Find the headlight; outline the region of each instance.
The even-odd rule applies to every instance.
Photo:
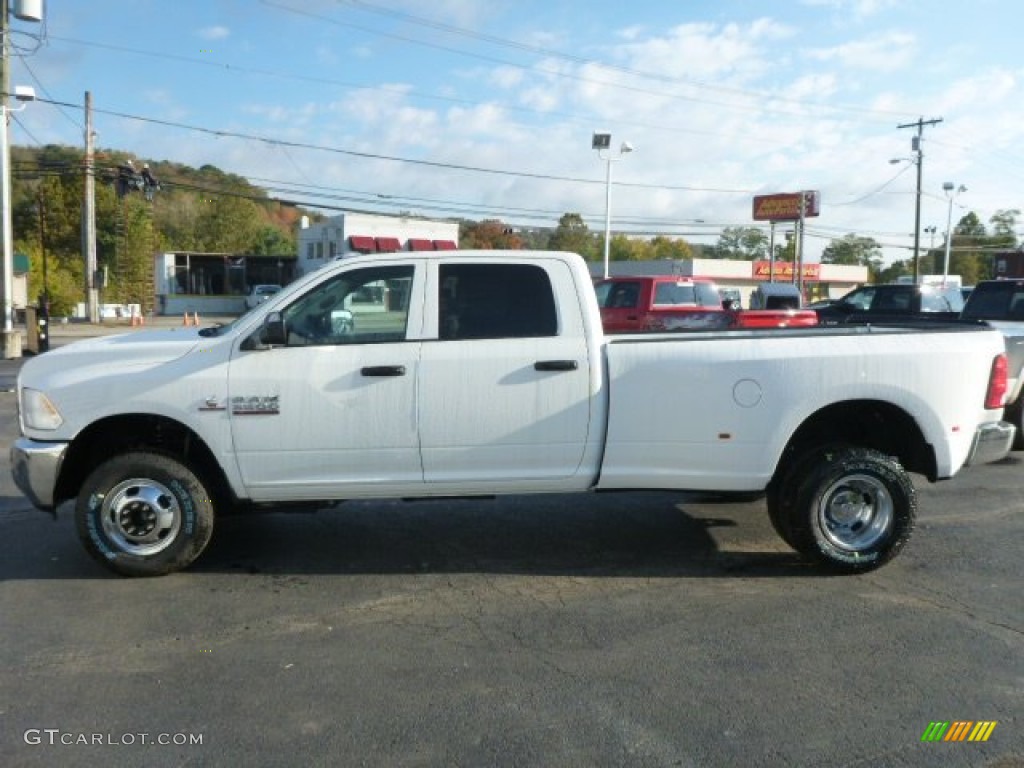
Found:
[[[25,427],[30,429],[48,431],[55,430],[64,422],[58,410],[44,393],[30,388],[23,388],[21,392],[21,408],[22,420]]]

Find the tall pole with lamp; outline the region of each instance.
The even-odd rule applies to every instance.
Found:
[[[961,184],[958,188],[953,182],[944,182],[943,189],[948,199],[947,227],[943,271],[943,286],[945,286],[948,276],[951,251],[952,231],[951,219],[954,199],[960,194],[967,191],[967,187]]]
[[[607,166],[606,175],[606,201],[603,262],[603,277],[608,279],[610,272],[610,247],[611,225],[611,196],[612,180],[611,172],[612,162],[620,159],[626,154],[633,151],[633,147],[627,140],[621,143],[617,156],[613,156],[611,152],[611,133],[595,131],[592,138],[592,148],[598,152],[598,156],[605,161]]]
[[[20,20],[39,22],[42,18],[42,0],[14,0],[13,5],[7,0],[0,0],[0,220],[0,254],[2,258],[2,280],[3,284],[1,337],[3,357],[7,359],[21,357],[21,335],[13,328],[14,306],[13,234],[11,202],[10,155],[8,131],[9,114],[12,110],[7,107],[7,101],[10,90],[9,54],[10,44],[9,17],[10,12]],[[34,99],[35,95],[31,88],[18,87],[14,94],[17,99],[27,101]]]

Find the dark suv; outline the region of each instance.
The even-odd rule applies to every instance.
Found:
[[[959,286],[953,284],[941,285],[897,283],[864,286],[854,290],[829,306],[816,309],[821,325],[877,323],[882,322],[900,322],[910,320],[956,320],[964,305],[963,297]]]

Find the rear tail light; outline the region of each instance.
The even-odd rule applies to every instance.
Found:
[[[985,400],[985,409],[992,410],[1003,408],[1008,386],[1008,370],[1006,354],[1000,354],[994,358],[992,365],[988,387]]]

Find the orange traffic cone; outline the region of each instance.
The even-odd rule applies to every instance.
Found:
[[[188,312],[185,312],[183,316],[183,321],[182,325],[185,326],[189,326],[191,325],[191,321]]]
[[[194,318],[193,325],[197,327],[200,325],[199,315],[197,310],[194,314]]]

